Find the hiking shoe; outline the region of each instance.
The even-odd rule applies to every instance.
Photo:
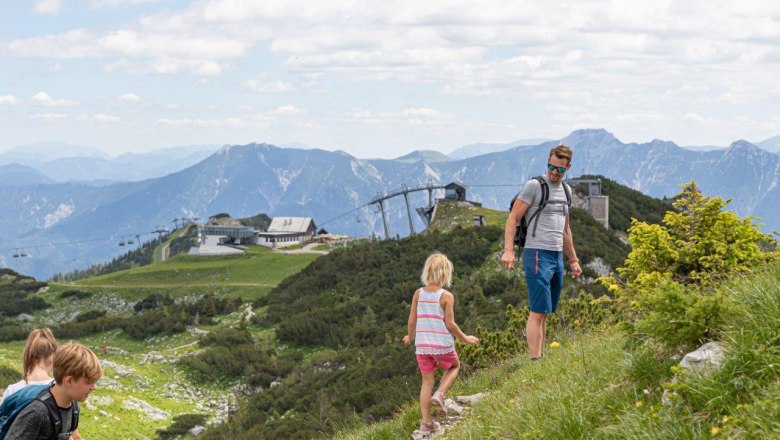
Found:
[[[433,395],[430,400],[435,403],[439,408],[444,415],[448,414],[447,413],[447,410],[444,397],[441,393],[437,390]]]
[[[420,425],[419,430],[423,433],[430,433],[438,430],[441,426],[438,422],[434,421],[433,421],[425,423],[423,421]]]

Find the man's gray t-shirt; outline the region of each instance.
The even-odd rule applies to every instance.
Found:
[[[4,440],[29,440],[60,439],[65,440],[69,439],[72,422],[72,412],[71,408],[64,408],[58,407],[62,424],[62,429],[55,435],[53,427],[46,404],[38,400],[34,400],[18,414]]]
[[[563,243],[563,236],[568,208],[564,187],[565,183],[557,184],[550,183],[548,176],[542,176],[548,185],[549,191],[548,203],[538,216],[533,219],[528,225],[528,230],[525,247],[529,249],[537,249],[553,251],[562,251]],[[529,208],[525,216],[526,223],[530,218],[538,210],[542,195],[540,182],[535,179],[530,179],[523,187],[519,195],[519,199],[528,204]],[[536,235],[533,236],[534,227],[538,217]]]

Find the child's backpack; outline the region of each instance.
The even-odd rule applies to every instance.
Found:
[[[0,440],[4,439],[11,426],[20,412],[35,400],[39,400],[43,402],[48,409],[49,417],[55,433],[59,433],[62,427],[62,423],[56,403],[50,392],[51,385],[47,384],[31,385],[25,387],[3,400],[2,405],[0,405]],[[77,402],[73,400],[71,408],[72,420],[70,431],[77,430],[79,418],[79,407]]]
[[[514,244],[522,249],[525,245],[529,225],[535,219],[532,235],[535,237],[536,228],[539,219],[539,215],[548,203],[549,197],[549,186],[545,179],[541,176],[537,176],[533,178],[540,183],[541,191],[541,197],[539,203],[538,208],[526,223],[525,215],[516,223],[516,231],[514,239]],[[566,196],[567,207],[571,207],[571,196],[569,188],[567,184],[563,182],[564,191]],[[510,203],[509,211],[511,211],[515,202],[519,196],[519,193],[513,197]]]

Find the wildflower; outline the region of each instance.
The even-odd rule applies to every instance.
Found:
[[[552,342],[550,345],[550,348],[558,348],[560,345],[557,341],[556,342]]]
[[[716,436],[719,432],[719,428],[718,428],[714,426],[710,429],[710,433],[712,436]]]
[[[722,424],[726,424],[729,420],[729,417],[726,415],[724,415],[721,422]]]
[[[579,320],[578,319],[573,322],[574,326],[579,327],[581,324]]]
[[[640,400],[635,402],[635,407],[637,408],[641,408],[643,406],[643,402]]]

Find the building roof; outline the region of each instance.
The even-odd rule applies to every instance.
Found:
[[[272,220],[266,232],[297,233],[305,233],[313,223],[313,219],[310,217],[274,217]]]

